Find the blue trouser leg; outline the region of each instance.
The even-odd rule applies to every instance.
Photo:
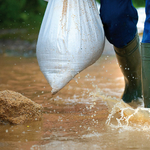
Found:
[[[144,26],[144,30],[143,35],[142,43],[150,43],[150,0],[146,0],[146,8],[145,6],[146,10],[146,18]]]
[[[106,37],[110,43],[111,43],[115,46],[120,48],[126,46],[135,36],[137,31],[136,24],[137,26],[138,16],[136,9],[133,7],[132,2],[131,0],[101,0],[101,4],[100,15],[102,22],[103,23]]]
[[[139,40],[138,35],[136,35],[137,31],[137,27],[136,27],[138,19],[138,15],[136,10],[133,6],[131,0],[101,0],[101,4],[100,15],[104,26],[105,34],[110,43],[114,44],[114,51],[115,49],[117,59],[121,70],[124,76],[125,83],[125,87],[124,92],[121,98],[126,102],[129,103],[133,100],[137,100],[141,97],[142,93],[141,84],[141,62],[139,48]]]

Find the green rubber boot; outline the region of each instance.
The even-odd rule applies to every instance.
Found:
[[[135,38],[125,46],[126,47],[120,48],[114,47],[116,54],[117,59],[120,66],[122,72],[124,76],[125,84],[125,88],[124,92],[122,96],[123,101],[127,103],[131,103],[132,101],[137,102],[142,99],[142,93],[141,76],[141,58],[140,54],[139,37],[137,33],[135,37]]]
[[[144,104],[146,108],[150,108],[150,43],[141,43],[141,47],[142,63],[142,82],[143,92]]]

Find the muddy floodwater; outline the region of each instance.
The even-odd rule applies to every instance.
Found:
[[[94,98],[93,95],[97,93],[116,99],[116,98],[120,98],[124,88],[124,81],[120,70],[116,60],[115,56],[102,56],[96,63],[79,74],[64,88],[54,96],[51,95],[51,89],[39,68],[36,58],[10,57],[0,57],[0,90],[11,90],[22,93],[25,96],[40,104],[44,107],[43,117],[41,121],[37,121],[21,125],[0,125],[0,150],[105,150],[125,150],[129,149],[146,150],[150,149],[150,131],[143,126],[137,127],[135,123],[134,127],[129,126],[112,126],[106,123],[110,114],[107,103],[100,97]]]

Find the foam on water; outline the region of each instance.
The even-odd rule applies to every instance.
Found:
[[[72,104],[76,103],[81,104],[87,104],[92,105],[93,103],[93,99],[91,97],[87,98],[84,98],[84,93],[80,98],[78,95],[74,94],[73,97],[69,98],[71,97],[65,98],[65,99],[59,96],[55,96],[57,97],[50,99],[53,100],[56,102],[67,104]]]
[[[119,131],[126,130],[136,130],[141,131],[150,130],[150,109],[148,108],[144,108],[144,103],[142,99],[139,99],[138,102],[133,101],[129,104],[123,102],[123,100],[115,98],[113,98],[109,96],[105,96],[101,90],[97,88],[96,87],[96,91],[90,93],[90,97],[91,95],[95,101],[98,100],[106,101],[109,113],[106,123],[107,125],[113,127],[111,128],[122,129]]]
[[[99,133],[93,132],[95,133],[90,133],[86,135],[82,135],[81,139],[82,138],[87,138],[98,137],[102,137],[103,135]]]

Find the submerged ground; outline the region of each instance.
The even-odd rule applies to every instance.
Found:
[[[20,57],[0,57],[0,66],[1,70],[0,79],[0,90],[4,90],[7,89],[19,92],[44,107],[43,117],[42,121],[34,122],[21,125],[0,125],[0,149],[5,150],[30,150],[50,150],[48,149],[58,150],[62,149],[67,150],[92,150],[90,149],[97,150],[104,149],[108,150],[125,149],[123,150],[132,149],[137,149],[141,150],[150,148],[149,139],[149,131],[144,126],[133,127],[129,126],[119,127],[116,128],[106,124],[109,112],[107,103],[100,97],[95,98],[91,95],[97,94],[119,98],[123,91],[124,85],[123,78],[117,63],[115,56],[107,56],[103,55],[96,63],[82,72],[63,89],[53,97],[50,92],[52,90],[40,70],[36,58],[32,57],[28,58]]]

